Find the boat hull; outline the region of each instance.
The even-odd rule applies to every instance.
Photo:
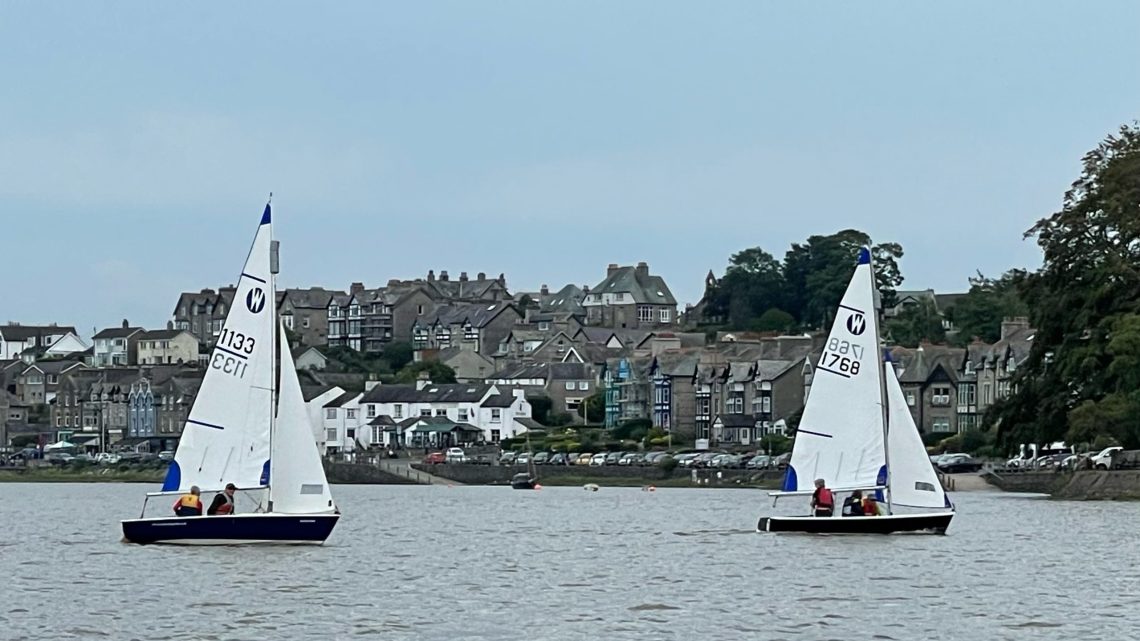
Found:
[[[945,534],[954,515],[953,511],[928,514],[899,514],[886,516],[850,517],[787,517],[777,516],[760,518],[756,528],[758,532],[833,534],[887,534],[904,532],[934,534]]]
[[[511,486],[513,489],[520,490],[534,490],[537,482],[530,480],[527,481],[512,481]]]
[[[258,544],[297,545],[320,545],[328,538],[339,519],[339,514],[303,515],[274,514],[270,513],[220,516],[170,517],[124,520],[122,524],[124,541],[140,544],[201,545],[235,545]]]

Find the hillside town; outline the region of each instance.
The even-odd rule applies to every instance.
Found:
[[[315,440],[324,453],[346,453],[379,448],[499,442],[541,427],[589,423],[612,428],[631,420],[648,421],[676,443],[705,447],[747,446],[793,428],[811,386],[814,360],[821,350],[822,334],[717,330],[704,312],[705,300],[681,310],[667,283],[643,262],[625,266],[610,263],[598,284],[511,292],[504,275],[434,273],[373,288],[357,281],[345,291],[317,288],[280,290],[276,300],[302,380]],[[110,449],[154,452],[174,450],[203,376],[203,364],[218,337],[235,290],[231,285],[180,294],[164,328],[150,329],[124,322],[86,337],[64,324],[31,325],[10,321],[0,328],[0,440],[5,446],[69,442],[92,453]],[[1003,321],[999,341],[956,347],[929,344],[891,349],[913,417],[923,432],[952,434],[977,427],[986,408],[1010,393],[1010,378],[1027,356],[1034,332],[1023,317]],[[411,346],[412,363],[444,365],[455,382],[433,381],[426,367],[408,384],[339,361],[347,353],[378,357],[402,344]],[[897,292],[888,317],[915,305],[952,306],[955,296],[920,290]],[[707,293],[717,285],[711,271],[706,280]],[[584,408],[593,397],[596,416]],[[550,410],[536,413],[535,402]]]

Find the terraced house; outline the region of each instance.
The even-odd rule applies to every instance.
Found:
[[[615,328],[649,328],[672,327],[677,321],[677,302],[662,277],[650,274],[647,263],[641,262],[634,266],[621,266],[614,264],[608,265],[606,278],[588,291],[582,304],[586,312],[587,325]]]

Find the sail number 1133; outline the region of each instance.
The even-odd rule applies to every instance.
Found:
[[[820,358],[820,365],[826,369],[849,375],[857,375],[860,370],[864,347],[838,338],[832,337]]]
[[[219,349],[215,350],[210,364],[211,368],[221,371],[226,374],[242,379],[248,367],[247,358],[252,355],[256,344],[256,340],[239,332],[223,329],[217,343]]]

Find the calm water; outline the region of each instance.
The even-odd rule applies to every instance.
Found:
[[[548,488],[536,493],[503,488],[363,486],[335,488],[344,516],[326,547],[309,548],[216,548],[140,547],[119,543],[118,519],[135,516],[146,485],[0,484],[0,639],[550,639],[702,639],[1123,639],[1140,637],[1140,553],[1134,543],[1140,524],[1140,504],[1064,503],[990,493],[959,493],[959,513],[948,536],[818,537],[755,534],[755,520],[769,503],[759,491],[674,489],[649,493],[631,489]]]

